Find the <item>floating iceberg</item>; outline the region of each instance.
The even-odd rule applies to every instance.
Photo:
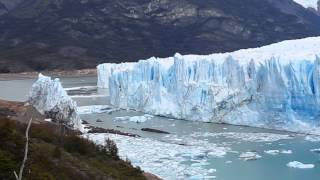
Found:
[[[58,78],[53,80],[49,77],[39,74],[38,80],[33,84],[30,93],[29,97],[29,101],[41,114],[45,115],[49,118],[55,120],[63,121],[63,123],[69,127],[83,131],[83,128],[81,120],[77,112],[77,106],[76,102],[71,99],[63,88]]]
[[[171,118],[198,121],[224,123],[302,132],[320,134],[320,57],[320,37],[313,37],[304,39],[286,41],[258,48],[241,50],[229,53],[206,55],[183,55],[177,54],[173,57],[165,58],[152,58],[134,63],[110,64],[103,64],[98,66],[98,87],[109,88],[110,101],[112,105],[121,108],[138,110],[149,114],[165,116]]]
[[[239,159],[246,161],[255,160],[259,159],[260,158],[262,157],[256,152],[252,152],[250,151],[248,152],[244,152],[239,155]]]
[[[116,117],[113,119],[116,121],[128,121],[132,122],[141,123],[146,122],[146,121],[151,119],[154,117],[151,115],[146,115],[148,114],[141,116],[132,116]]]
[[[80,87],[75,87],[63,88],[67,91],[73,91],[80,90],[78,91],[83,90],[94,90],[98,87],[94,86],[78,86]]]
[[[308,169],[313,168],[314,168],[314,164],[304,164],[300,162],[296,161],[291,161],[293,162],[290,162],[286,165],[291,168]]]
[[[78,114],[87,114],[102,113],[109,112],[113,109],[107,105],[91,105],[89,106],[83,106],[77,107]]]
[[[252,132],[254,133],[248,132],[249,133],[243,132],[230,132],[220,133],[216,133],[204,132],[206,133],[200,132],[195,132],[190,135],[192,137],[199,137],[203,138],[214,137],[220,138],[220,137],[242,141],[249,142],[274,142],[278,141],[283,140],[293,139],[293,137],[289,135],[285,134],[265,133],[260,133]]]
[[[306,141],[315,142],[320,142],[320,136],[318,135],[308,135],[304,138]]]
[[[310,149],[311,152],[320,153],[320,148],[316,149]]]
[[[267,154],[273,155],[277,155],[281,153],[282,154],[292,154],[292,150],[280,150],[282,151],[278,150],[265,150],[264,152]]]

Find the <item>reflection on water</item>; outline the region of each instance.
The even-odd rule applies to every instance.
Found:
[[[143,169],[149,171],[167,179],[185,179],[189,178],[200,179],[249,180],[282,180],[286,179],[295,180],[306,179],[315,180],[320,177],[320,154],[309,150],[320,148],[320,142],[305,141],[305,135],[255,128],[218,124],[185,121],[165,118],[156,116],[143,123],[138,123],[126,121],[116,121],[115,117],[134,116],[141,116],[145,114],[133,111],[120,110],[111,113],[89,114],[84,114],[80,116],[92,125],[107,128],[111,128],[141,135],[140,139],[133,139],[126,137],[111,135],[107,135],[116,140],[122,157],[129,157],[133,164],[141,166]],[[108,98],[105,96],[107,92],[96,88],[96,77],[80,77],[78,78],[61,78],[64,87],[69,88],[69,92],[77,102],[78,106],[99,105],[103,105],[108,104]],[[0,99],[24,101],[32,84],[36,80],[32,79],[26,79],[24,80],[0,81]],[[295,169],[287,167],[286,164],[292,161],[297,161],[314,164],[316,168],[310,169]],[[262,157],[252,161],[244,161],[239,158],[240,154],[246,152],[253,152]],[[170,132],[171,134],[160,134],[142,131],[141,128],[152,128]],[[284,153],[271,154],[277,150]],[[91,137],[98,141],[100,136]]]

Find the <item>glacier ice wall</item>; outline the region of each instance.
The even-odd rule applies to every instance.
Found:
[[[141,60],[136,63],[106,64],[110,69],[105,76],[108,79],[103,81],[108,83],[111,104],[120,108],[133,109],[151,114],[186,120],[225,123],[303,132],[319,132],[320,120],[320,62],[320,37],[313,37],[304,39],[286,41],[259,48],[242,50],[229,53],[206,55],[183,55],[177,54],[173,57],[165,58],[151,58],[147,60]],[[103,68],[98,68],[98,74],[106,73]]]
[[[41,114],[45,115],[49,118],[56,120],[63,121],[64,124],[71,128],[77,129],[83,131],[81,120],[77,112],[77,106],[76,102],[71,99],[63,88],[58,78],[53,80],[49,77],[39,74],[38,80],[33,84],[30,93],[29,97],[29,101]]]
[[[99,68],[99,71],[97,71],[97,87],[100,88],[107,89],[109,84],[109,76],[111,72],[111,68],[116,64],[106,63],[104,64],[99,64],[97,67],[98,70]]]

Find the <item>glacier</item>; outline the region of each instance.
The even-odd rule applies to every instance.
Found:
[[[246,49],[228,53],[222,53],[207,55],[181,55],[177,52],[174,57],[162,58],[152,57],[146,60],[131,63],[111,64],[102,64],[97,67],[98,81],[98,88],[108,88],[111,104],[116,107],[140,111],[150,114],[185,120],[233,124],[309,133],[320,134],[320,50],[320,37],[311,37],[306,39],[289,40],[257,48]]]
[[[111,73],[111,71],[112,67],[116,64],[106,63],[104,64],[99,64],[97,67],[98,70],[99,68],[99,71],[97,71],[97,86],[98,88],[102,88],[104,89],[108,88],[109,82],[109,76]]]
[[[78,114],[77,110],[77,106],[76,102],[71,99],[63,88],[59,79],[57,78],[53,80],[49,77],[39,74],[38,80],[33,84],[29,95],[28,102],[38,111],[45,116],[54,120],[61,121],[68,127],[79,130],[82,132],[84,131],[84,126],[83,128],[82,122]]]

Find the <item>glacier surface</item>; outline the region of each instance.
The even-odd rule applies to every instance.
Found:
[[[33,84],[30,93],[29,97],[29,101],[41,114],[45,115],[49,118],[56,120],[61,121],[66,125],[71,128],[76,129],[83,131],[83,127],[82,122],[78,114],[77,110],[77,106],[76,102],[71,99],[67,94],[67,93],[63,88],[61,84],[59,79],[57,78],[53,80],[49,77],[39,74],[38,80]]]
[[[152,58],[134,63],[104,64],[98,66],[98,87],[109,89],[110,103],[117,107],[125,109],[132,109],[155,115],[159,115],[172,118],[196,121],[224,123],[276,129],[319,134],[320,118],[320,37],[311,37],[303,39],[286,41],[258,48],[240,50],[235,52],[205,55],[181,55],[177,53],[174,57],[162,58]]]

